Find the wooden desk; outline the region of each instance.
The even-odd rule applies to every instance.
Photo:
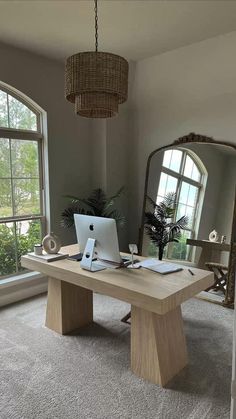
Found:
[[[202,248],[201,254],[198,263],[198,267],[202,269],[205,269],[205,263],[208,262],[215,262],[220,263],[221,259],[221,252],[224,251],[230,251],[230,244],[227,243],[213,242],[207,240],[187,239],[186,244],[187,242],[187,245],[197,246]]]
[[[163,386],[181,370],[187,363],[187,352],[180,304],[187,300],[208,287],[213,283],[213,273],[195,268],[191,268],[196,275],[192,276],[187,269],[177,273],[164,276],[145,269],[133,270],[125,269],[109,269],[98,272],[90,272],[81,269],[79,263],[65,259],[49,263],[27,256],[22,256],[22,266],[42,273],[49,276],[47,309],[46,314],[46,326],[59,333],[64,334],[89,324],[93,319],[93,291],[125,301],[131,304],[131,369],[137,375],[152,382]],[[62,251],[71,254],[78,254],[78,245],[63,247]]]

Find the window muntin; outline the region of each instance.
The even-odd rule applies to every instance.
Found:
[[[197,166],[194,162],[192,158],[188,155],[186,157],[184,169],[184,176],[188,177],[195,181],[199,182],[201,178],[201,173]]]
[[[163,161],[163,166],[178,173],[179,173],[180,169],[182,154],[183,154],[182,151],[173,149],[171,150],[169,150],[165,151]]]
[[[166,172],[161,172],[160,181],[159,185],[158,194],[157,199],[158,197],[158,202],[161,201],[166,194],[173,191],[174,190],[176,190],[177,184],[177,180],[175,177],[165,173]]]
[[[21,255],[33,250],[34,244],[41,241],[45,223],[43,200],[42,139],[40,113],[33,110],[31,105],[4,90],[0,90],[0,278],[14,274],[22,273],[23,268],[21,267],[20,260]]]
[[[156,201],[157,203],[161,202],[166,194],[170,192],[175,192],[177,199],[177,208],[175,217],[175,221],[184,215],[188,216],[189,221],[188,226],[182,233],[179,243],[170,243],[167,247],[165,253],[165,258],[178,259],[190,259],[190,255],[186,243],[186,238],[192,238],[195,236],[196,220],[200,192],[203,186],[202,182],[203,178],[203,174],[199,166],[190,152],[183,150],[170,149],[164,152],[161,172]]]
[[[40,215],[40,184],[39,161],[39,149],[38,141],[7,139],[0,139],[0,161],[2,166],[2,170],[0,170],[0,195],[1,199],[0,206],[0,217],[23,215]]]

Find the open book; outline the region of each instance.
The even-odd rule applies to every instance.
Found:
[[[33,252],[30,253],[28,253],[28,256],[32,257],[39,260],[43,260],[47,262],[52,262],[58,260],[67,258],[70,255],[61,253],[54,254],[50,254],[44,253],[41,255],[37,255]]]
[[[153,259],[147,259],[143,261],[140,263],[136,264],[138,267],[138,265],[145,268],[164,275],[167,274],[177,272],[183,270],[183,268],[181,265],[168,262],[161,261],[151,258]]]

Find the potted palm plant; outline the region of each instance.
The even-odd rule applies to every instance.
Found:
[[[62,213],[61,225],[66,228],[74,227],[74,214],[77,213],[102,217],[112,218],[116,219],[117,227],[122,227],[125,223],[125,217],[114,207],[116,200],[120,197],[122,193],[124,188],[122,186],[115,195],[108,197],[104,191],[100,188],[93,190],[90,195],[86,198],[81,198],[69,195],[65,196],[71,201],[68,206]]]
[[[176,194],[171,192],[166,195],[163,199],[158,205],[152,198],[148,197],[147,198],[153,210],[151,211],[145,212],[145,230],[151,241],[154,244],[158,247],[159,256],[159,260],[162,260],[164,250],[168,243],[173,242],[178,242],[181,237],[181,231],[187,227],[188,223],[188,216],[183,216],[175,221],[176,209],[177,209]]]

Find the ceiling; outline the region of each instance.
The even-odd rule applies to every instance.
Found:
[[[200,0],[193,1],[165,0],[98,0],[99,28],[99,50],[108,51],[122,55],[130,60],[138,60],[155,55],[216,36],[236,30],[236,1]],[[66,0],[20,1],[0,1],[0,41],[7,43],[53,58],[63,60],[68,56],[80,51],[94,50],[94,5],[92,0],[82,0],[74,1]]]

